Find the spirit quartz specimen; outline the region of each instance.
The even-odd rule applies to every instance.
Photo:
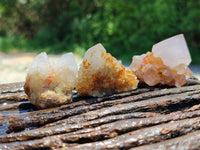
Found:
[[[190,64],[191,60],[190,54],[184,37],[182,33],[173,37],[169,38],[154,45],[152,49],[152,52],[147,52],[147,53],[140,56],[134,56],[132,62],[130,66],[130,69],[135,72],[136,76],[139,78],[140,82],[144,82],[150,86],[153,86],[159,84],[174,85],[177,87],[179,87],[186,83],[186,80],[192,76],[192,73],[188,66]]]
[[[78,73],[78,68],[74,57],[72,53],[68,53],[61,56],[62,57],[51,64],[46,53],[43,52],[37,56],[36,57],[33,62],[30,66],[27,71],[27,75],[24,87],[25,92],[28,96],[31,103],[38,106],[42,108],[53,107],[58,106],[65,103],[69,103],[71,99],[72,95],[72,91],[74,90],[76,84],[76,80]]]
[[[100,97],[106,95],[110,95],[118,92],[131,90],[137,88],[138,81],[135,75],[132,71],[127,69],[122,65],[121,61],[116,60],[115,58],[108,53],[107,53],[105,49],[101,44],[98,44],[88,49],[84,56],[82,64],[80,66],[78,74],[78,80],[76,88],[79,94],[84,96],[88,95],[96,97]]]

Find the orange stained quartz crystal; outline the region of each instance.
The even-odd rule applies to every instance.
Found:
[[[78,74],[78,81],[76,87],[76,89],[80,95],[83,95],[98,96],[98,97],[106,95],[111,95],[111,94],[123,91],[127,91],[132,90],[137,88],[138,81],[134,73],[128,69],[127,69],[122,65],[121,61],[116,60],[111,54],[107,53],[103,46],[101,44],[97,44],[91,48],[86,52],[82,63],[80,66]]]
[[[140,56],[134,56],[132,62],[130,66],[130,69],[135,72],[136,76],[138,77],[140,82],[144,82],[150,86],[153,86],[159,84],[167,85],[179,87],[185,84],[188,78],[192,77],[192,72],[189,68],[188,66],[191,61],[190,55],[186,45],[185,40],[182,34],[181,34],[168,39],[161,42],[153,46],[153,52],[147,52],[147,53]],[[163,52],[162,50],[163,47]],[[155,55],[156,52],[156,57]]]

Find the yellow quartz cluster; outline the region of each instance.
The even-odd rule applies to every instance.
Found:
[[[136,77],[133,72],[127,69],[122,65],[121,61],[116,60],[115,58],[108,53],[106,53],[106,51],[102,45],[101,44],[97,44],[88,50],[85,55],[82,64],[81,64],[79,69],[77,82],[76,89],[80,95],[100,96],[109,95],[113,94],[113,93],[132,90],[137,88],[138,81]]]

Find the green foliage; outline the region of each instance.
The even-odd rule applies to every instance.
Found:
[[[133,55],[141,54],[151,50],[153,44],[171,36],[181,33],[184,33],[193,58],[193,63],[200,63],[200,59],[197,58],[200,56],[200,46],[199,42],[200,38],[200,26],[199,22],[200,18],[200,1],[192,0],[155,0],[151,1],[147,0],[141,0],[139,1],[133,0],[77,0],[10,0],[0,0],[0,51],[8,51],[12,49],[19,49],[33,51],[45,51],[53,53],[63,53],[67,51],[73,51],[82,55],[84,55],[85,50],[97,43],[102,43],[109,52],[116,57],[130,62]]]

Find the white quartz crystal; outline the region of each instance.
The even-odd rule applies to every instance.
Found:
[[[77,75],[78,75],[78,67],[76,63],[75,59],[72,53],[69,53],[62,55],[60,59],[56,60],[52,65],[53,69],[56,74],[55,75],[55,80],[59,81],[59,82],[58,86],[62,89],[63,88],[66,90],[73,90],[74,86],[75,87]]]
[[[185,64],[187,66],[190,64],[191,60],[190,54],[188,48],[183,34],[178,34],[180,35],[177,35],[162,41],[154,45],[153,44],[152,52],[153,52],[155,57],[159,57],[163,60],[164,64],[173,68],[181,64]]]
[[[42,108],[48,107],[52,107],[60,105],[65,103],[70,102],[70,101],[72,94],[72,90],[75,88],[77,75],[78,73],[78,68],[74,57],[72,53],[69,53],[65,54],[59,59],[52,63],[51,64],[49,60],[47,54],[43,52],[37,56],[35,58],[30,66],[27,71],[27,75],[26,80],[24,87],[26,93],[29,97],[30,102],[33,104],[38,106]]]

